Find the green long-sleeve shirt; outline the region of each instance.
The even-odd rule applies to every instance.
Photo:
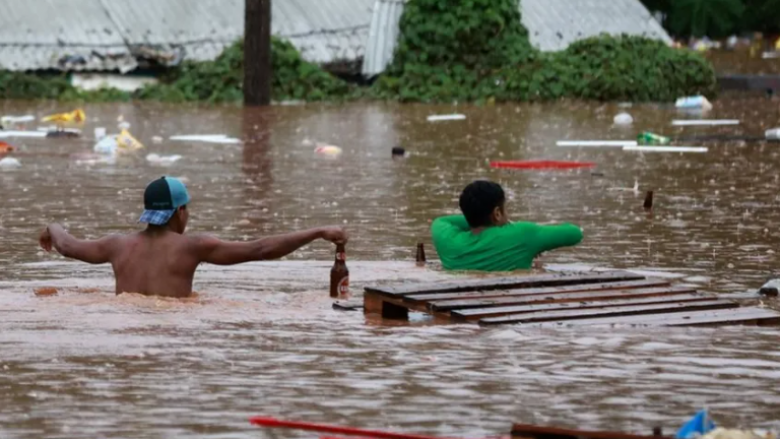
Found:
[[[436,218],[431,227],[433,243],[445,269],[450,270],[506,271],[531,268],[533,260],[539,254],[556,248],[577,245],[583,237],[582,231],[578,226],[571,224],[549,225],[540,225],[529,222],[518,222],[500,226],[487,228],[477,235],[473,234],[464,216],[459,215]]]

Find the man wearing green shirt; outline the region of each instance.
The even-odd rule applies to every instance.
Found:
[[[456,215],[437,218],[432,225],[433,243],[445,269],[451,270],[506,271],[531,268],[534,258],[543,252],[558,248],[577,245],[583,238],[582,230],[574,224],[540,225],[529,222],[510,222],[505,211],[505,194],[500,185],[494,182],[478,180],[468,185],[460,195],[459,206],[464,215]]]

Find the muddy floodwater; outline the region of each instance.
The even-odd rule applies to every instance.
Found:
[[[353,236],[347,249],[354,293],[372,283],[449,279],[434,263],[423,269],[413,267],[414,244],[425,241],[430,259],[435,259],[428,230],[433,217],[456,212],[458,194],[464,185],[477,178],[492,178],[506,187],[511,218],[545,222],[571,221],[582,225],[586,238],[580,246],[543,255],[547,269],[613,267],[653,272],[716,293],[743,292],[758,286],[780,267],[780,144],[739,140],[732,136],[761,136],[766,128],[780,126],[780,100],[725,96],[705,115],[679,113],[669,106],[566,103],[537,105],[443,106],[371,104],[278,106],[268,109],[117,104],[85,106],[88,119],[83,140],[7,139],[22,167],[0,169],[0,438],[251,438],[271,436],[247,424],[248,416],[259,415],[458,437],[508,434],[512,421],[648,433],[655,424],[671,431],[698,408],[708,407],[721,425],[780,428],[780,339],[775,328],[659,329],[610,328],[544,329],[382,324],[359,313],[334,312],[326,292],[334,248],[319,241],[282,261],[231,267],[204,266],[196,277],[197,298],[181,301],[114,294],[110,268],[77,263],[39,251],[35,239],[46,222],[58,221],[80,238],[137,229],[145,183],[164,174],[185,178],[192,195],[190,230],[240,240],[325,224],[345,224]],[[676,145],[709,147],[708,153],[641,153],[612,148],[568,148],[555,146],[557,140],[632,139],[642,130],[686,139]],[[102,126],[114,133],[118,116],[131,123],[131,131],[147,149],[111,164],[78,162],[94,146],[93,128]],[[490,169],[489,160],[576,160],[596,162],[595,169],[549,172]],[[72,108],[48,102],[1,102],[1,114],[45,114]],[[740,126],[673,128],[673,118],[740,119]],[[240,139],[238,144],[169,141],[170,135],[223,134]],[[344,153],[336,159],[313,154],[317,142],[340,146]],[[145,160],[148,153],[183,156],[167,168]],[[466,120],[429,123],[428,114],[463,113]],[[651,217],[641,208],[645,190],[655,190],[655,210]],[[633,126],[613,127],[613,117],[624,110],[633,114]],[[391,147],[401,145],[410,153],[406,160],[391,160]],[[38,287],[59,288],[57,296],[37,297],[32,293]],[[698,141],[695,136],[722,136],[719,140]]]

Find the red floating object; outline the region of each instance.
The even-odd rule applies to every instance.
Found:
[[[545,160],[527,160],[523,161],[494,161],[489,164],[492,168],[515,169],[543,170],[548,169],[566,169],[591,168],[595,166],[595,163],[591,162],[559,161]]]
[[[339,426],[333,425],[294,421],[285,421],[270,417],[262,417],[258,416],[249,418],[251,424],[263,427],[289,429],[327,433],[334,435],[340,435],[358,437],[353,439],[369,438],[376,439],[445,439],[429,436],[381,431]],[[336,439],[340,436],[332,436],[324,435],[319,439]],[[496,438],[499,439],[509,439],[507,438]]]

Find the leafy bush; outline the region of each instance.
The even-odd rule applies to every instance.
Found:
[[[715,89],[715,75],[711,65],[697,54],[668,47],[662,42],[634,36],[613,37],[605,35],[576,42],[566,50],[555,53],[542,53],[532,47],[521,23],[517,0],[410,0],[401,19],[401,35],[393,61],[385,73],[378,78],[372,90],[375,97],[405,101],[438,102],[497,100],[502,101],[522,101],[554,99],[568,97],[603,100],[668,101],[683,95],[702,93],[712,95]]]
[[[162,79],[161,83],[145,87],[134,94],[137,98],[154,100],[178,102],[191,101],[220,102],[239,102],[243,96],[243,42],[239,41],[227,48],[215,61],[199,62],[186,62]],[[272,89],[272,97],[276,100],[300,100],[315,101],[340,98],[348,94],[351,88],[347,83],[333,76],[314,64],[304,61],[295,47],[291,43],[272,37],[272,66],[273,70]]]

